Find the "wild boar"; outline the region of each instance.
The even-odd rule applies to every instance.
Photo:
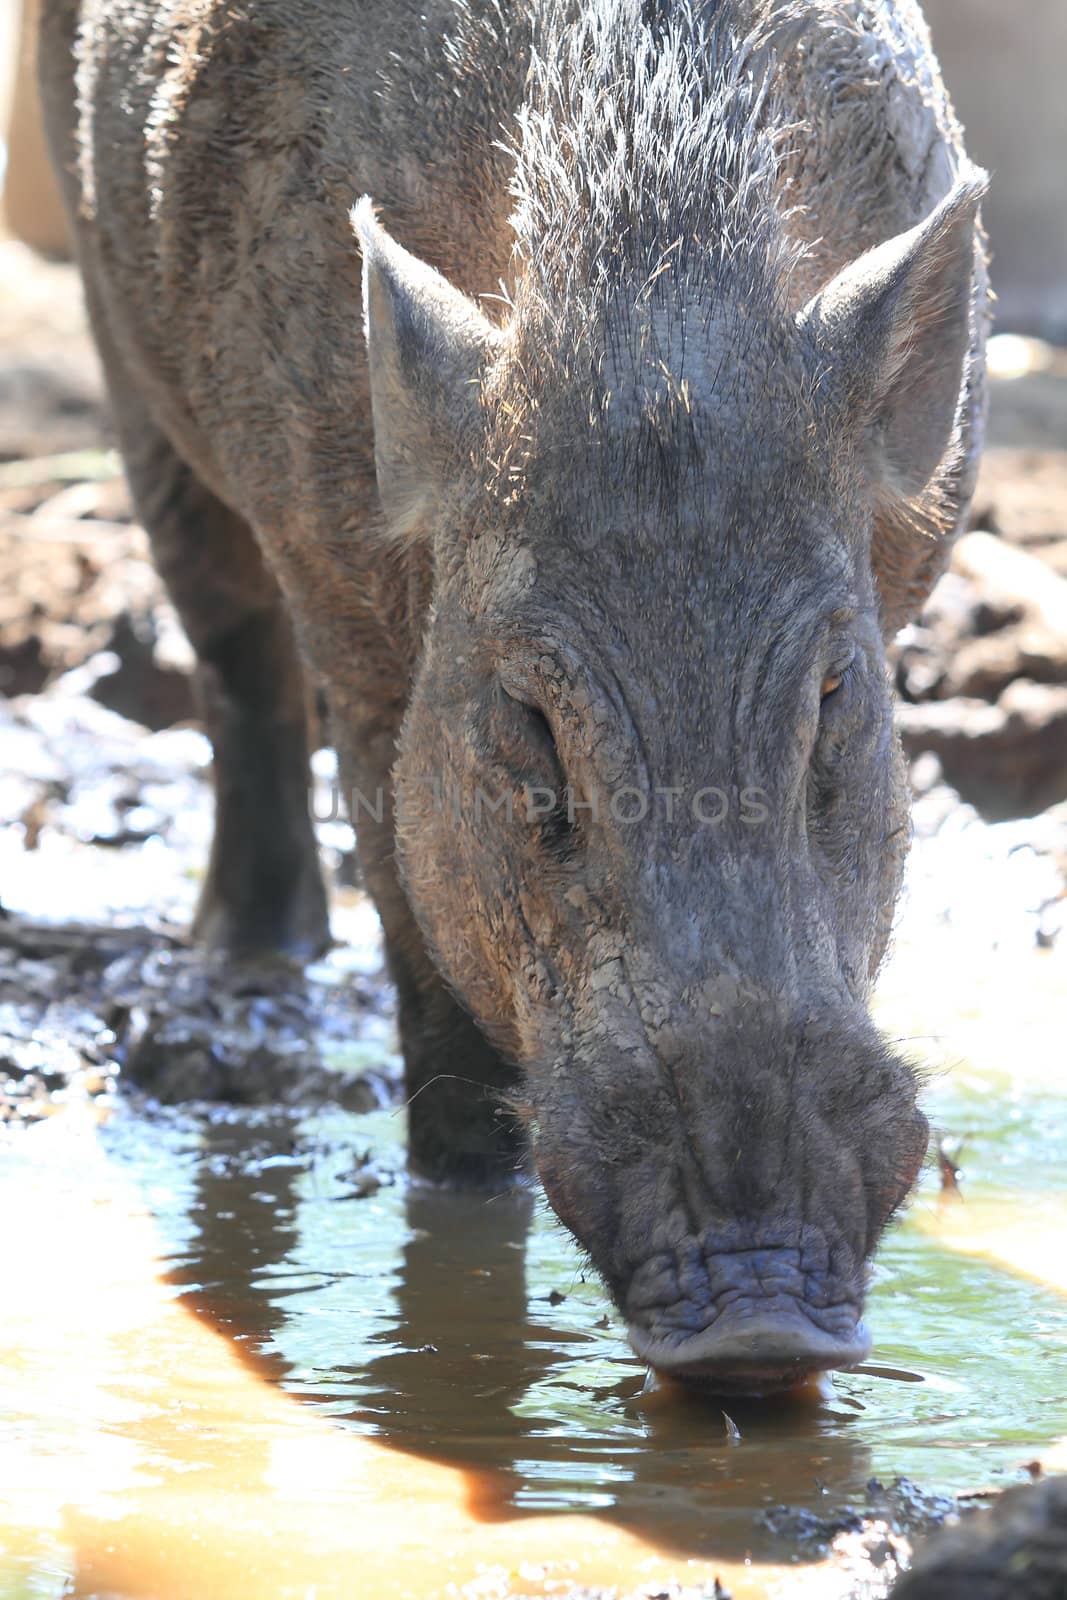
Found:
[[[256,0],[45,0],[40,55],[50,131],[135,503],[197,655],[217,781],[216,835],[195,933],[235,953],[265,946],[309,956],[327,941],[326,905],[308,816],[305,669],[324,692],[397,990],[409,1098],[411,1166],[426,1178],[492,1184],[532,1166],[626,1317],[635,1350],[656,1369],[728,1388],[762,1390],[865,1357],[864,1272],[882,1229],[915,1180],[928,1141],[912,1067],[878,1035],[866,1011],[901,881],[909,818],[884,646],[933,585],[971,496],[983,424],[986,279],[978,212],[985,179],[970,163],[913,0]]]

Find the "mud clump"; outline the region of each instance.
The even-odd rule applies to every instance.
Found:
[[[386,1051],[372,1070],[352,1070],[351,1047],[387,1002],[376,981],[349,976],[343,985],[319,981],[279,962],[232,964],[189,949],[163,934],[92,926],[48,926],[9,916],[0,921],[0,1120],[30,1122],[62,1106],[74,1092],[90,1096],[114,1090],[119,1079],[166,1105],[195,1101],[233,1105],[334,1106],[361,1113],[394,1102],[399,1083]]]
[[[1009,1489],[991,1510],[968,1517],[961,1525],[941,1533],[920,1550],[912,1568],[892,1590],[892,1600],[1062,1600],[1067,1593],[1067,1477],[1053,1477],[1035,1485]]]
[[[108,967],[105,977],[112,1004],[110,1018],[117,1037],[117,1053],[128,1081],[165,1105],[194,1100],[232,1104],[335,1105],[360,1113],[388,1104],[395,1097],[396,1083],[387,1066],[351,1078],[326,1064],[332,1042],[336,1054],[361,1033],[359,1013],[373,1009],[375,997],[350,978],[343,994],[319,988],[296,968],[279,961],[235,962],[181,949],[153,949],[146,957],[138,951]]]

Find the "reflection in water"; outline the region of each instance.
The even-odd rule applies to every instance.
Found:
[[[194,1211],[199,1230],[177,1269],[187,1303],[228,1335],[257,1366],[343,1424],[417,1457],[464,1471],[469,1511],[484,1521],[520,1519],[548,1511],[583,1511],[686,1557],[783,1559],[783,1546],[760,1518],[783,1502],[821,1513],[844,1502],[864,1506],[868,1479],[906,1473],[935,1488],[972,1486],[1015,1468],[1015,1440],[1028,1431],[1035,1444],[1067,1430],[1067,1412],[1050,1370],[1035,1364],[1035,1336],[1067,1341],[1067,1310],[1038,1291],[937,1251],[914,1224],[890,1240],[878,1268],[873,1314],[883,1359],[835,1380],[826,1398],[729,1405],[741,1442],[730,1439],[720,1405],[683,1390],[644,1394],[644,1378],[560,1229],[521,1191],[493,1199],[443,1194],[399,1183],[368,1198],[354,1198],[348,1175],[352,1145],[395,1143],[395,1125],[385,1117],[354,1123],[339,1116],[257,1125],[250,1159],[247,1133],[231,1120],[205,1128]],[[992,1348],[999,1357],[991,1374],[985,1353]]]
[[[542,1217],[530,1235],[536,1208],[531,1194],[516,1190],[490,1200],[402,1185],[367,1199],[350,1199],[340,1173],[324,1173],[295,1140],[292,1121],[256,1126],[254,1160],[232,1119],[206,1126],[193,1209],[199,1230],[170,1279],[184,1285],[183,1302],[235,1342],[247,1361],[346,1422],[402,1450],[465,1472],[469,1512],[494,1522],[553,1511],[590,1511],[660,1546],[694,1556],[782,1559],[782,1543],[757,1521],[760,1511],[784,1501],[821,1509],[828,1496],[861,1495],[870,1473],[869,1451],[852,1426],[855,1412],[845,1405],[820,1406],[811,1394],[769,1406],[731,1401],[731,1416],[741,1430],[741,1448],[728,1435],[721,1405],[683,1389],[644,1394],[645,1374],[606,1319],[600,1290],[581,1281],[569,1243]],[[279,1152],[264,1159],[261,1151],[273,1136]]]
[[[548,1336],[527,1322],[525,1251],[533,1204],[531,1194],[516,1190],[489,1200],[480,1196],[442,1195],[412,1186],[405,1199],[406,1236],[395,1294],[396,1321],[368,1340],[365,1368],[344,1368],[361,1386],[360,1416],[374,1421],[391,1443],[467,1470],[472,1513],[489,1519],[514,1514],[520,1506],[524,1478],[517,1466],[526,1429],[520,1409],[527,1392],[550,1369],[557,1354]]]
[[[26,1212],[7,1254],[21,1294],[3,1318],[0,1400],[14,1428],[0,1474],[0,1594],[7,1600],[192,1600],[356,1600],[442,1600],[460,1593],[554,1595],[571,1586],[666,1587],[677,1564],[652,1545],[589,1517],[553,1514],[485,1523],[469,1518],[463,1474],[395,1450],[300,1405],[238,1358],[235,1345],[189,1311],[156,1274],[157,1227],[119,1165],[104,1158],[90,1123],[64,1115],[23,1145],[15,1167]],[[714,1567],[686,1564],[686,1577],[700,1588],[720,1574],[737,1600],[804,1594],[835,1600],[852,1586],[841,1569],[747,1568],[717,1561]],[[179,1233],[186,1202],[183,1139],[164,1139],[148,1124],[141,1173]]]
[[[771,1567],[797,1553],[760,1520],[771,1506],[868,1509],[867,1480],[905,1474],[930,1490],[974,1489],[1012,1480],[1035,1455],[1064,1467],[1067,1429],[1067,1302],[1062,1268],[1067,1132],[1058,1075],[1062,1035],[1048,1018],[1046,1049],[1032,1022],[1018,1072],[957,1059],[926,1097],[935,1126],[962,1139],[963,1202],[939,1205],[935,1177],[879,1252],[872,1291],[873,1360],[806,1403],[728,1407],[741,1438],[730,1439],[721,1409],[685,1391],[644,1392],[644,1377],[565,1235],[528,1194],[487,1201],[353,1181],[354,1153],[372,1148],[387,1180],[402,1168],[399,1119],[391,1114],[120,1111],[101,1132],[92,1162],[41,1159],[57,1129],[38,1130],[0,1172],[0,1204],[21,1223],[6,1243],[6,1270],[20,1286],[0,1317],[0,1404],[14,1420],[14,1453],[0,1477],[0,1546],[14,1528],[18,1600],[70,1594],[126,1600],[287,1600],[314,1587],[317,1600],[437,1595],[499,1561],[520,1593],[541,1592],[518,1564],[553,1554],[575,1582],[633,1585],[706,1554],[737,1596],[842,1594],[853,1588],[824,1566]],[[153,1231],[144,1217],[128,1239],[121,1205],[100,1204],[117,1172],[153,1216],[179,1296],[154,1284]]]
[[[810,1403],[732,1406],[747,1448],[739,1453],[728,1436],[720,1404],[681,1390],[644,1396],[644,1372],[613,1342],[611,1355],[599,1351],[603,1340],[574,1330],[563,1336],[541,1312],[555,1309],[543,1286],[529,1286],[542,1297],[529,1305],[524,1256],[532,1209],[529,1196],[508,1195],[491,1202],[412,1189],[406,1200],[407,1239],[396,1296],[397,1322],[374,1338],[363,1374],[363,1415],[372,1414],[391,1444],[467,1470],[472,1512],[493,1519],[575,1507],[595,1512],[654,1542],[690,1555],[772,1554],[773,1540],[752,1521],[763,1504],[819,1498],[816,1478],[860,1484],[869,1476],[867,1451],[850,1440],[848,1427],[821,1432]]]
[[[281,1286],[272,1275],[281,1270],[298,1245],[295,1180],[306,1162],[295,1153],[295,1121],[291,1115],[257,1116],[252,1128],[242,1116],[216,1114],[204,1123],[197,1151],[194,1194],[187,1212],[196,1229],[185,1253],[175,1257],[169,1280],[186,1288],[185,1302],[236,1343],[239,1353],[269,1375],[280,1376],[284,1368],[262,1354],[276,1322]]]

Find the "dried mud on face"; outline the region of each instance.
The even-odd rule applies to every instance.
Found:
[[[80,1100],[105,1116],[118,1099],[144,1106],[187,1104],[369,1111],[401,1103],[390,994],[345,822],[319,823],[339,945],[306,973],[281,962],[232,965],[190,947],[185,936],[211,834],[210,753],[196,723],[190,654],[132,519],[71,268],[44,264],[19,245],[0,239],[0,955],[0,1113],[8,1138]],[[976,502],[974,524],[920,620],[902,633],[893,653],[901,729],[916,795],[912,891],[932,917],[961,915],[957,898],[973,869],[1003,868],[1004,900],[965,913],[1014,950],[1060,948],[1067,924],[1067,352],[1019,340],[996,347],[991,444]],[[867,1600],[886,1595],[918,1539],[966,1506],[902,1480],[869,1484],[865,1506],[771,1507],[764,1526],[803,1562],[829,1557]],[[1055,1488],[1032,1500],[1012,1498],[1000,1518],[969,1542],[970,1521],[943,1551],[984,1587],[952,1588],[950,1567],[919,1563],[900,1595],[1029,1596],[1000,1579],[1031,1537],[1046,1551],[1063,1516]],[[367,1194],[393,1177],[353,1151],[353,1172]],[[318,753],[315,773],[324,790],[333,773],[329,751]]]

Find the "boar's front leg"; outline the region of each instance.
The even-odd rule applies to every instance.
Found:
[[[397,990],[399,1035],[405,1062],[409,1164],[414,1173],[431,1181],[496,1189],[516,1180],[525,1165],[525,1140],[505,1098],[518,1088],[518,1070],[492,1046],[446,986],[428,952],[396,871],[390,776],[403,707],[398,705],[363,721],[344,768],[358,794],[379,797],[381,804],[360,812],[357,829],[360,865],[383,924],[389,969]]]
[[[210,862],[193,930],[208,945],[234,952],[277,951],[305,961],[324,951],[329,942],[327,904],[308,809],[308,736],[303,679],[289,620],[279,595],[275,603],[250,613],[200,649],[198,674],[201,701],[214,752],[216,815]]]

